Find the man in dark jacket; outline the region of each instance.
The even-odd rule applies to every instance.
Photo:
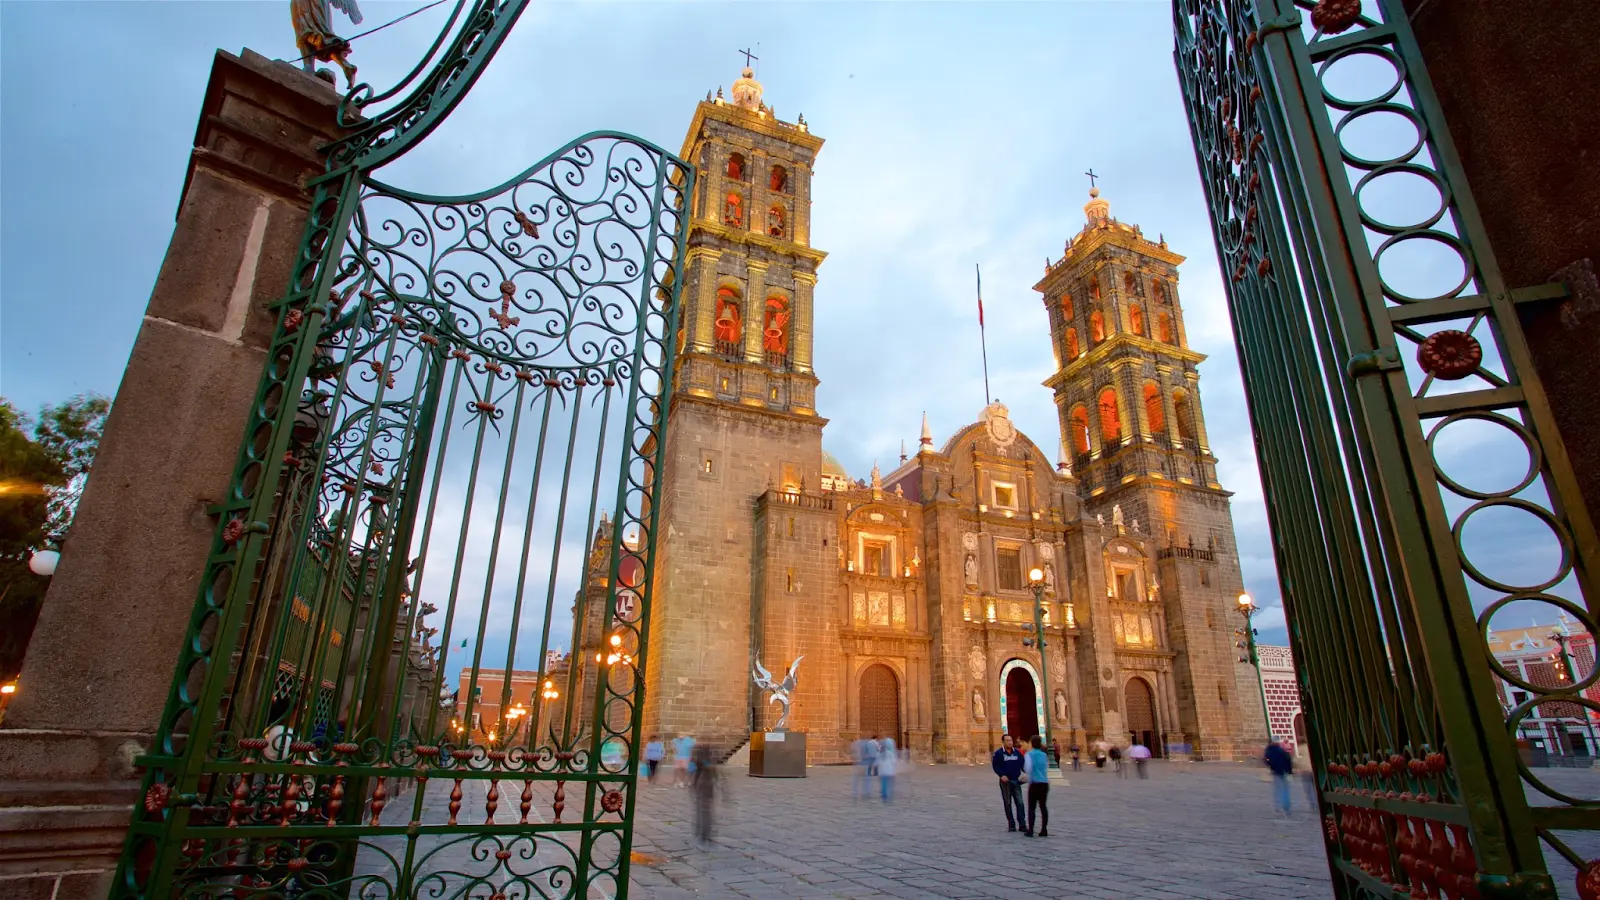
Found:
[[[1274,801],[1279,812],[1286,817],[1291,816],[1291,797],[1289,787],[1289,777],[1293,771],[1293,758],[1283,745],[1275,740],[1268,743],[1262,759],[1272,773]]]
[[[1026,826],[1026,821],[1021,789],[1021,777],[1023,770],[1023,756],[1016,746],[1011,735],[1007,734],[1003,736],[1003,745],[993,753],[991,761],[992,767],[999,780],[1003,808],[1008,822],[1008,831],[1017,832],[1019,825]]]

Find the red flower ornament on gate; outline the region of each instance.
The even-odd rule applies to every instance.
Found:
[[[1600,900],[1600,860],[1591,860],[1584,869],[1578,872],[1576,879],[1576,888],[1580,900]]]
[[[151,815],[158,815],[166,806],[171,795],[171,786],[164,782],[158,782],[149,788],[144,798],[144,810]]]
[[[1423,371],[1442,380],[1458,380],[1466,377],[1476,370],[1483,357],[1482,347],[1476,339],[1469,334],[1458,330],[1442,330],[1427,337],[1418,350],[1418,362]]]
[[[622,808],[624,800],[623,794],[615,789],[604,793],[601,799],[601,806],[604,811],[608,813],[616,813]]]
[[[1338,34],[1348,29],[1358,21],[1361,11],[1361,0],[1319,0],[1311,14],[1311,19],[1314,26],[1326,35]]]

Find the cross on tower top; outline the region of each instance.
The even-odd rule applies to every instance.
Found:
[[[1095,182],[1097,177],[1092,168],[1085,173],[1091,180],[1091,188],[1094,188],[1096,186]]]
[[[759,61],[759,56],[754,55],[751,50],[747,49],[736,51],[746,56],[746,67],[750,67],[752,60]]]

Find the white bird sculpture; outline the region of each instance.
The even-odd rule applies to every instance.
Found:
[[[772,731],[783,731],[789,714],[792,701],[791,694],[797,683],[797,669],[804,655],[794,660],[789,668],[788,673],[781,683],[774,682],[770,672],[763,667],[757,657],[754,663],[753,680],[759,689],[773,691],[768,700],[769,703],[776,702],[782,706],[782,712]]]

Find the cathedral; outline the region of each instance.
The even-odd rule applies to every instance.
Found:
[[[822,446],[827,421],[815,407],[814,328],[818,270],[827,255],[810,244],[810,181],[822,141],[803,121],[781,122],[762,100],[763,88],[746,68],[729,93],[698,103],[680,154],[697,168],[667,435],[645,682],[644,733],[690,733],[730,751],[775,722],[779,711],[751,681],[753,663],[782,675],[799,659],[789,729],[807,732],[810,763],[844,762],[856,736],[893,735],[920,760],[981,762],[1006,732],[1024,739],[1048,731],[1063,746],[1142,741],[1155,752],[1223,760],[1255,755],[1260,712],[1253,670],[1239,662],[1237,598],[1243,588],[1227,492],[1219,485],[1199,399],[1197,365],[1205,358],[1188,348],[1177,284],[1181,255],[1110,216],[1109,203],[1091,188],[1084,224],[1038,283],[1057,369],[1043,384],[1054,396],[1062,429],[1053,454],[1017,430],[1000,402],[940,443],[924,422],[919,448],[893,471],[854,479]],[[579,626],[575,661],[605,650],[597,615]],[[1042,582],[1044,659],[1034,631],[1037,582]]]

